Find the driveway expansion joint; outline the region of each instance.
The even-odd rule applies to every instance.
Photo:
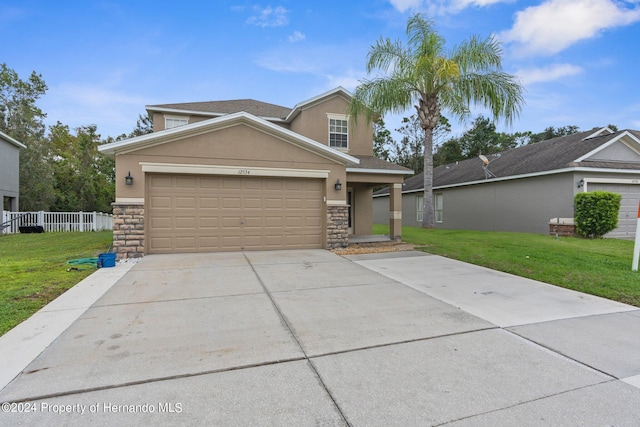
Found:
[[[308,364],[322,388],[327,394],[333,403],[337,412],[348,427],[352,425],[348,420],[342,409],[338,404],[337,400],[321,377],[316,367],[312,362],[287,319],[274,299],[271,293],[254,267],[254,266],[244,252],[242,252],[246,260],[256,276],[256,277],[277,313],[283,323],[286,327],[299,348]]]

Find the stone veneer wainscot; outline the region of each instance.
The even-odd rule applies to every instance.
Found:
[[[348,244],[348,222],[349,206],[345,205],[335,205],[331,206],[327,206],[327,249],[345,248]]]
[[[113,209],[113,233],[114,235],[113,248],[117,255],[117,259],[138,258],[144,256],[144,204],[140,203],[116,203],[112,203]]]

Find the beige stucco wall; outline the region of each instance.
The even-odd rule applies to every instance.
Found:
[[[371,235],[373,223],[372,200],[372,187],[364,184],[353,184],[354,196],[354,219],[353,223],[355,235]]]
[[[220,166],[234,166],[246,168],[258,167],[295,169],[328,170],[330,175],[326,181],[326,195],[328,199],[345,200],[347,190],[336,191],[333,186],[337,179],[346,183],[345,166],[306,150],[286,141],[243,124],[239,124],[231,127],[213,131],[208,133],[143,149],[130,153],[116,156],[116,199],[144,198],[145,178],[140,162],[156,163],[213,165]],[[134,178],[133,186],[126,186],[124,178],[129,171]]]
[[[300,113],[293,119],[290,125],[291,130],[326,145],[329,145],[329,123],[328,114],[346,114],[349,102],[350,101],[345,98],[337,94],[332,97],[330,97],[304,107]],[[369,156],[373,155],[373,129],[371,125],[367,123],[363,117],[358,120],[357,125],[353,119],[349,119],[348,149],[346,152],[351,155],[358,155]]]

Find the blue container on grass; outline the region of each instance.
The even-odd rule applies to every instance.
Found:
[[[97,263],[98,267],[98,268],[111,267],[115,267],[116,259],[116,253],[101,253],[103,254],[99,254]]]

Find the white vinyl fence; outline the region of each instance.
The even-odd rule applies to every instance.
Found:
[[[0,221],[1,233],[7,234],[19,232],[19,227],[33,227],[41,226],[45,232],[96,231],[109,230],[113,230],[113,215],[99,212],[18,212],[2,211],[2,221]]]

